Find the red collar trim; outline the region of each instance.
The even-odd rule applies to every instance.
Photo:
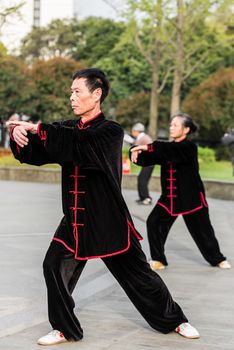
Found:
[[[102,114],[101,110],[99,113],[92,118],[84,122],[83,123],[81,117],[79,121],[80,126],[84,126],[90,122],[98,117]]]

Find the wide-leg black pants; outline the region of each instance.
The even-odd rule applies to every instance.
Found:
[[[110,271],[122,287],[135,306],[151,327],[163,333],[167,333],[173,330],[180,324],[188,321],[180,307],[172,298],[165,284],[158,274],[151,270],[139,242],[132,236],[131,248],[126,252],[115,256],[102,259]],[[49,320],[53,329],[61,331],[67,339],[80,340],[83,336],[83,331],[74,311],[75,304],[71,294],[79,278],[87,261],[75,260],[74,255],[67,250],[63,245],[55,241],[52,241],[45,258],[43,265],[44,272],[48,293],[48,304]]]
[[[189,214],[183,215],[184,221],[191,235],[204,258],[213,266],[215,266],[222,261],[226,259],[221,252],[218,242],[215,236],[214,230],[211,224],[207,207],[203,207],[202,209]],[[160,205],[156,204],[149,216],[147,220],[147,232],[151,256],[153,260],[157,260],[161,262],[165,265],[168,265],[164,249],[166,240],[171,227],[177,218],[177,216],[172,216],[163,208]]]
[[[146,167],[142,167],[142,168],[137,178],[137,185],[139,198],[140,200],[144,200],[146,198],[150,198],[148,186],[150,178],[152,174],[154,167],[155,166],[148,166]]]

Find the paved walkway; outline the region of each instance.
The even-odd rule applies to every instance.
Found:
[[[198,328],[202,338],[195,340],[188,340],[174,333],[164,335],[152,330],[132,305],[122,290],[100,260],[89,261],[74,292],[76,303],[76,311],[82,324],[85,336],[81,342],[62,344],[48,349],[117,350],[147,350],[152,349],[175,350],[234,350],[234,269],[225,271],[209,266],[202,258],[186,229],[183,221],[180,217],[173,227],[166,246],[167,254],[170,266],[159,273],[168,286],[174,298],[182,307],[190,322]],[[0,302],[0,349],[9,350],[27,350],[42,349],[34,341],[50,329],[47,319],[46,292],[41,267],[45,252],[55,229],[61,217],[60,185],[0,181],[0,265],[1,269]],[[223,252],[234,266],[234,205],[233,201],[209,200],[211,218]],[[136,191],[124,191],[124,195],[138,230],[145,236],[145,220],[152,207],[140,206],[135,203]],[[147,239],[142,242],[144,250],[149,258]],[[153,193],[155,202],[158,194]]]

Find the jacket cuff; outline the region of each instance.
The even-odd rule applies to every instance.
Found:
[[[13,134],[14,128],[15,130],[16,125],[12,127],[10,131],[10,139],[14,141]]]
[[[40,123],[38,124],[37,133],[41,140],[46,141],[47,137],[47,134],[46,130],[43,130],[43,123]]]
[[[153,144],[148,144],[147,147],[147,151],[150,152],[154,152],[154,148]]]

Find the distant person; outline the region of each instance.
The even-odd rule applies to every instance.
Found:
[[[139,204],[145,205],[149,205],[152,204],[152,198],[149,193],[148,185],[154,168],[153,164],[152,166],[142,167],[139,174],[138,173],[137,182],[137,187],[139,199],[135,201]],[[145,126],[141,123],[137,123],[133,125],[132,130],[133,141],[132,144],[137,145],[146,145],[153,142],[150,136],[145,133]]]
[[[231,154],[231,159],[232,167],[233,177],[234,175],[234,128],[230,128],[230,131],[229,131],[223,135],[222,140],[221,140],[223,144],[229,146]]]
[[[12,132],[11,148],[16,158],[23,162],[39,166],[48,163],[59,163],[62,168],[62,195],[64,215],[57,229],[47,252],[43,265],[48,294],[48,302],[49,320],[53,330],[38,340],[38,344],[48,346],[72,340],[77,341],[83,338],[83,330],[79,321],[74,312],[75,303],[72,297],[72,293],[86,264],[89,259],[100,258],[122,287],[139,312],[153,328],[163,333],[174,331],[188,338],[198,338],[199,334],[196,329],[189,324],[179,305],[173,300],[165,284],[159,276],[151,270],[139,242],[141,238],[135,227],[121,192],[123,130],[119,124],[113,121],[107,120],[101,110],[101,105],[109,91],[109,83],[104,73],[97,68],[80,70],[74,74],[71,89],[70,103],[76,118],[59,122],[34,124],[26,122],[11,122],[11,126],[16,125]]]
[[[162,193],[155,207],[154,207],[147,220],[147,228],[151,257],[150,265],[153,270],[164,269],[168,264],[165,252],[165,245],[167,237],[171,227],[179,215],[182,215],[186,225],[191,235],[204,258],[213,266],[217,266],[223,269],[227,269],[231,267],[230,263],[226,259],[221,252],[209,216],[208,205],[205,198],[205,192],[203,184],[199,174],[197,147],[193,142],[189,140],[189,136],[197,130],[197,128],[190,116],[184,113],[178,113],[171,119],[170,130],[170,137],[174,141],[170,142],[154,141],[153,143],[143,146],[138,146],[131,149],[132,154],[131,158],[133,162],[141,166],[147,166],[157,164],[161,164],[161,179]]]

